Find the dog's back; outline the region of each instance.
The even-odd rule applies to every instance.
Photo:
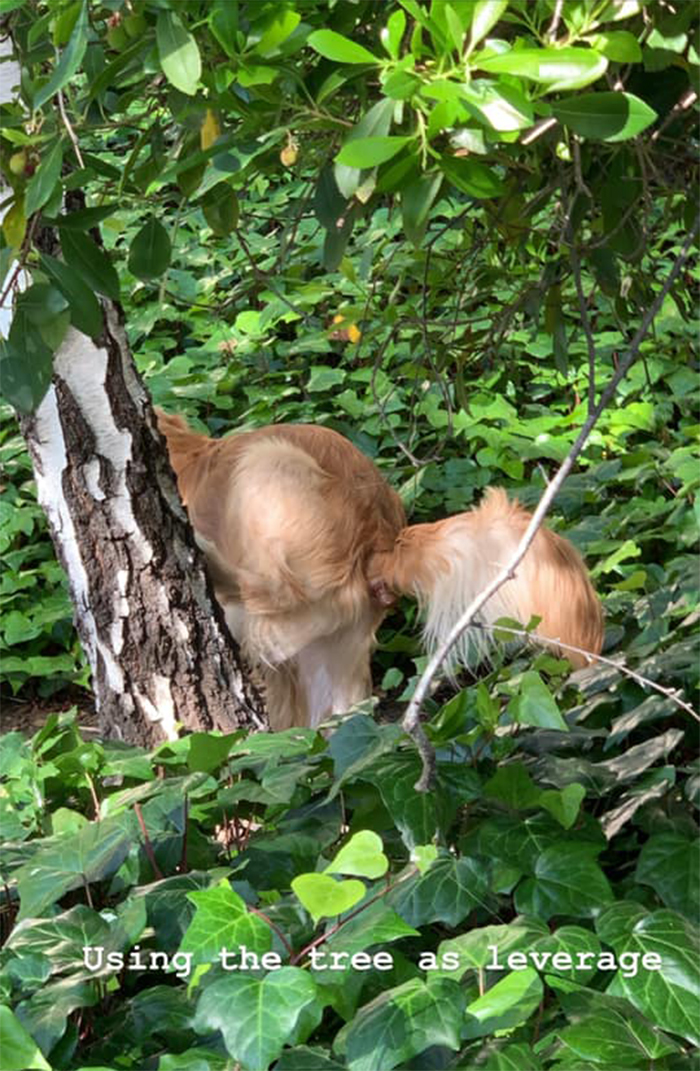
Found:
[[[372,462],[339,433],[315,425],[278,425],[213,440],[191,431],[183,420],[158,412],[158,424],[167,441],[180,492],[199,542],[207,554],[217,597],[223,606],[229,627],[249,658],[263,668],[268,692],[279,693],[272,719],[275,728],[317,721],[333,710],[341,710],[365,697],[369,685],[367,663],[375,629],[385,609],[373,595],[370,561],[377,550],[390,551],[406,521],[399,497],[386,483]]]

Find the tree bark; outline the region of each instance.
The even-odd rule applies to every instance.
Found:
[[[103,300],[105,332],[97,344],[71,327],[55,358],[51,388],[35,412],[20,423],[33,460],[39,500],[46,513],[57,555],[67,574],[79,636],[89,658],[101,727],[106,734],[148,746],[177,735],[178,727],[201,730],[268,727],[261,699],[248,680],[206,575],[204,564],[186,517],[149,399],[133,362],[118,306]]]

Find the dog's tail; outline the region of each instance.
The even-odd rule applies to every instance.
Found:
[[[434,650],[446,637],[465,609],[511,558],[531,517],[516,501],[509,501],[503,489],[491,489],[478,508],[432,524],[421,524],[403,528],[392,551],[377,555],[371,569],[390,590],[416,597],[426,611],[425,635],[429,647]],[[604,634],[602,610],[578,551],[565,539],[541,527],[513,577],[496,592],[481,610],[476,622],[492,624],[505,616],[526,625],[534,615],[541,619],[536,631],[540,636],[572,646],[595,655],[600,652]],[[474,665],[488,650],[488,634],[472,628],[454,648],[451,664]],[[561,648],[563,654],[577,668],[588,664],[586,656]]]

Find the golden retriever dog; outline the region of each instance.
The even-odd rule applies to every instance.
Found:
[[[371,695],[370,659],[376,630],[388,609],[401,594],[416,598],[426,612],[425,635],[428,647],[438,645],[472,599],[508,560],[529,522],[529,514],[500,489],[489,489],[478,508],[431,524],[407,525],[400,497],[385,481],[374,464],[343,436],[323,426],[276,425],[215,440],[191,430],[182,418],[157,411],[158,421],[197,540],[205,552],[214,587],[231,632],[264,681],[271,727],[277,730],[300,725],[313,727]],[[514,575],[484,606],[479,620],[489,624],[505,616],[527,624],[534,614],[541,619],[538,635],[598,654],[603,640],[603,613],[580,556],[569,542],[543,527]],[[483,654],[483,632],[465,636],[455,656],[466,666]],[[586,665],[586,657],[570,654],[573,665]]]

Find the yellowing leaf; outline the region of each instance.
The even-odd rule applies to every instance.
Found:
[[[9,246],[17,249],[21,246],[26,230],[26,218],[24,206],[24,197],[17,199],[3,218],[2,227],[4,236]]]
[[[221,129],[216,115],[212,109],[208,108],[204,119],[200,128],[200,140],[201,148],[204,152],[212,146],[221,133]]]

